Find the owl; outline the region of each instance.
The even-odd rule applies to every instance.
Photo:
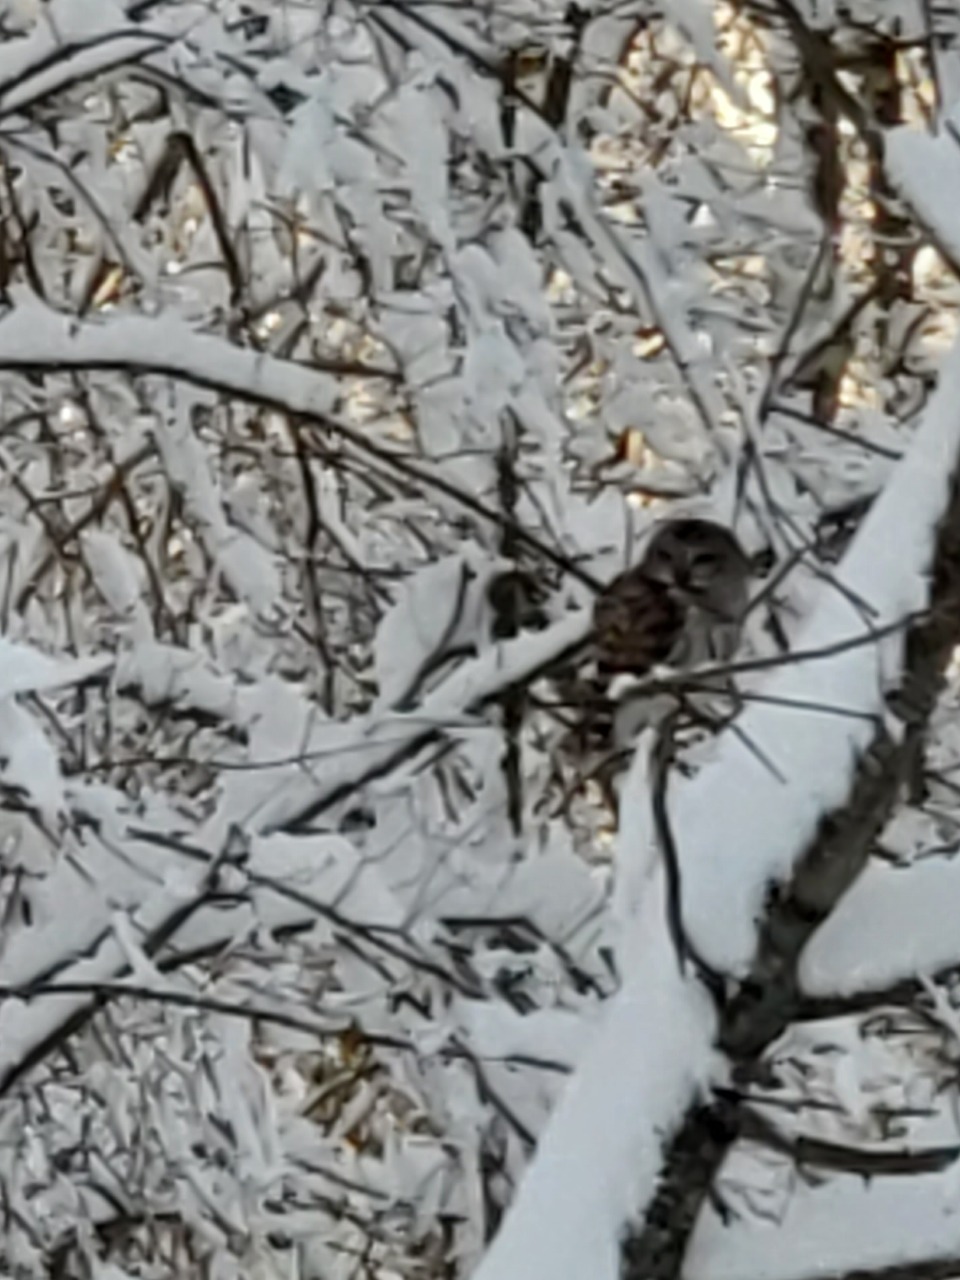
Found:
[[[641,676],[660,663],[683,668],[705,662],[729,660],[737,646],[748,601],[751,564],[732,532],[717,523],[697,518],[682,518],[663,523],[655,533],[640,564],[618,575],[597,598],[594,609],[594,642],[599,676],[610,679],[622,674]]]
[[[576,697],[582,711],[575,736],[570,739],[580,759],[591,761],[589,775],[599,783],[611,812],[616,813],[620,774],[641,730],[659,725],[679,704],[673,692],[654,693],[635,687],[638,679],[660,664],[685,669],[712,661],[725,662],[733,656],[740,639],[754,566],[730,530],[702,518],[679,518],[662,523],[654,533],[639,564],[615,577],[595,599],[591,645],[596,675],[581,678]],[[695,718],[715,719],[715,698],[730,696],[730,680],[719,674],[682,695],[683,708]]]

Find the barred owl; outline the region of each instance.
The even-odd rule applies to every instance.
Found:
[[[642,675],[661,662],[680,667],[730,659],[737,645],[747,603],[751,564],[733,534],[721,525],[695,517],[665,522],[654,535],[640,564],[618,575],[596,599],[594,611],[595,646],[599,675],[610,678],[620,674]]]

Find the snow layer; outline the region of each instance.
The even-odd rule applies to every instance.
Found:
[[[510,1212],[476,1274],[476,1280],[616,1280],[619,1274],[621,1228],[652,1195],[661,1166],[661,1150],[711,1069],[715,1020],[709,1000],[696,982],[682,980],[666,930],[661,895],[650,892],[643,911],[646,952],[615,999],[557,1107]]]
[[[840,996],[887,987],[922,974],[932,974],[956,964],[960,934],[960,860],[956,857],[932,858],[904,868],[873,862],[814,936],[803,955],[800,967],[800,982],[805,993],[812,996]]]
[[[858,1177],[838,1176],[813,1184],[797,1180],[777,1217],[765,1220],[751,1214],[724,1224],[712,1207],[700,1217],[692,1239],[683,1274],[685,1280],[790,1280],[794,1277],[838,1276],[868,1272],[956,1256],[960,1246],[960,1211],[956,1175],[951,1168],[946,1174],[889,1176],[869,1182]]]
[[[24,294],[0,325],[0,367],[21,369],[60,366],[64,368],[124,368],[187,377],[199,385],[215,386],[271,401],[279,401],[293,411],[323,415],[333,410],[339,392],[336,379],[322,372],[273,357],[239,348],[216,336],[199,332],[186,322],[168,314],[160,318],[128,315],[104,321],[79,321],[53,311]]]
[[[770,882],[785,882],[824,816],[845,802],[859,759],[874,736],[878,719],[885,715],[885,696],[897,682],[904,634],[910,615],[926,607],[936,527],[945,512],[960,441],[960,345],[945,360],[941,381],[908,452],[868,514],[835,576],[837,586],[825,581],[815,607],[797,637],[794,662],[775,669],[758,691],[768,698],[843,707],[843,716],[753,702],[737,720],[737,732],[726,731],[715,763],[690,780],[678,779],[672,787],[671,817],[683,871],[685,923],[703,957],[717,968],[742,975],[748,967],[755,947],[755,930]]]
[[[935,231],[936,237],[955,263],[960,259],[960,229],[957,225],[956,210],[960,201],[960,135],[955,126],[948,121],[946,129],[933,136],[906,126],[891,132],[886,136],[885,169],[893,185],[907,197],[920,218]]]

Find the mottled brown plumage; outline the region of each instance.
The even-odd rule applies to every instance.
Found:
[[[664,523],[655,533],[640,564],[618,575],[596,599],[594,611],[594,640],[599,674],[609,677],[626,672],[640,676],[659,663],[686,666],[713,659],[728,659],[736,646],[746,605],[750,564],[733,534],[722,526],[703,519],[682,519]]]
[[[616,577],[596,602],[594,612],[598,673],[604,676],[642,672],[667,661],[675,639],[683,626],[684,609],[659,583],[651,580],[636,568]]]

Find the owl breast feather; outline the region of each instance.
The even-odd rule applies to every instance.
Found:
[[[596,652],[599,672],[604,675],[627,673],[642,675],[655,665],[667,662],[683,631],[684,611],[681,605],[661,583],[652,580],[635,568],[623,573],[613,580],[596,601],[594,611]]]

